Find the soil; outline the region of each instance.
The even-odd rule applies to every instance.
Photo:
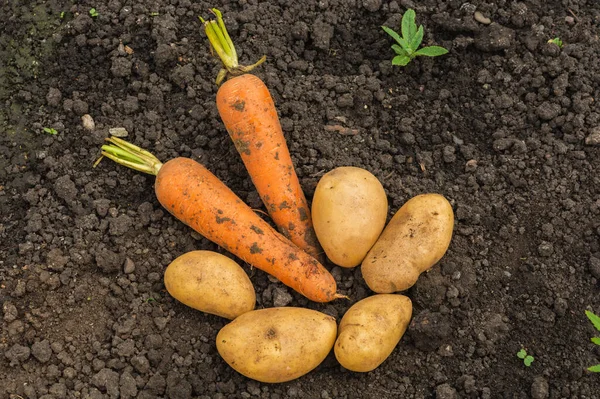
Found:
[[[584,313],[586,309],[600,314],[600,28],[600,3],[594,0],[502,1],[383,0],[229,1],[154,0],[30,1],[7,0],[0,5],[0,280],[0,397],[5,398],[435,398],[598,398],[600,377],[585,369],[600,362],[600,351],[589,340],[596,332]],[[440,192],[450,200],[457,216],[454,237],[446,257],[406,293],[414,302],[413,322],[392,355],[375,371],[360,374],[346,371],[331,354],[318,368],[293,382],[270,385],[252,381],[235,372],[218,356],[214,340],[226,320],[190,309],[168,296],[161,275],[171,260],[193,248],[225,252],[169,215],[154,198],[153,178],[104,160],[92,168],[109,129],[120,127],[128,132],[127,139],[155,153],[162,161],[181,155],[202,162],[254,208],[264,209],[216,111],[214,79],[219,68],[197,18],[214,6],[223,11],[243,63],[252,63],[265,53],[268,61],[256,70],[272,92],[301,182],[309,200],[321,175],[339,165],[367,168],[381,180],[389,196],[389,217],[409,198],[423,192]],[[371,294],[359,271],[327,265],[350,300],[317,305],[240,261],[257,289],[257,307],[305,306],[340,318],[351,304]],[[391,40],[379,26],[398,27],[402,13],[411,6],[425,29],[424,43],[448,47],[449,55],[416,59],[404,68],[391,66]],[[515,355],[523,347],[536,360],[528,367]],[[562,47],[546,42],[556,36],[564,42]]]

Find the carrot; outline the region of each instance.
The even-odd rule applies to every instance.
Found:
[[[281,233],[317,259],[324,256],[313,227],[309,207],[296,173],[280,123],[272,97],[266,85],[258,77],[247,73],[265,60],[264,56],[252,66],[239,66],[235,49],[226,29],[220,12],[216,9],[211,9],[217,20],[206,21],[201,19],[205,26],[205,30],[212,47],[220,58],[224,66],[217,76],[217,84],[227,77],[231,77],[219,89],[216,96],[217,108],[224,124],[269,214]]]
[[[112,144],[102,146],[102,155],[118,163],[136,170],[156,176],[155,191],[158,200],[171,214],[203,236],[227,250],[244,261],[276,277],[283,283],[315,302],[326,302],[346,296],[337,293],[336,283],[332,275],[316,260],[280,234],[268,223],[260,217],[219,179],[201,164],[188,158],[175,158],[163,164],[152,154],[134,145],[116,137],[111,137],[106,140]]]

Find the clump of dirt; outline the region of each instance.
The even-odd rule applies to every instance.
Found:
[[[5,134],[0,135],[0,297],[3,312],[0,336],[0,394],[4,397],[41,398],[79,397],[266,398],[298,397],[345,398],[396,398],[594,397],[598,383],[585,368],[599,362],[589,338],[595,333],[583,310],[599,312],[600,232],[600,92],[600,5],[591,1],[384,1],[370,0],[195,2],[187,0],[149,1],[44,2],[33,0],[25,6],[14,0],[0,6],[3,30],[0,36],[0,124]],[[373,372],[360,374],[342,369],[332,355],[312,373],[286,384],[263,385],[237,374],[217,355],[214,339],[226,320],[189,309],[168,296],[161,278],[165,267],[179,255],[197,248],[226,253],[170,216],[154,199],[152,178],[104,161],[91,168],[111,128],[164,160],[185,155],[203,163],[253,208],[263,207],[214,107],[216,64],[196,16],[207,15],[210,6],[222,9],[243,63],[252,63],[265,53],[268,61],[256,71],[272,92],[303,188],[310,199],[320,176],[338,165],[364,167],[381,179],[388,195],[391,215],[410,197],[423,192],[439,192],[452,201],[456,216],[455,235],[447,255],[407,293],[414,302],[414,318],[404,338],[389,359]],[[358,270],[328,266],[350,302],[314,304],[257,270],[244,265],[257,291],[258,307],[303,306],[320,310],[339,319],[352,303],[371,294]],[[424,45],[438,44],[451,50],[447,56],[417,59],[404,68],[391,67],[391,41],[379,26],[397,27],[406,8],[416,9],[417,23],[425,25]],[[515,355],[522,347],[536,359],[529,368]],[[547,42],[557,36],[564,46]]]

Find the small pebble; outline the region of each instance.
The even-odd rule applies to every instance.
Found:
[[[474,19],[479,22],[483,24],[489,25],[492,21],[488,18],[483,15],[480,11],[476,11],[474,14]]]
[[[88,114],[85,114],[81,117],[83,126],[86,130],[93,131],[95,128],[95,123],[92,117]]]
[[[569,25],[573,25],[575,22],[575,21],[574,17],[570,16],[566,16],[565,18],[565,22]]]
[[[124,273],[126,274],[130,274],[134,272],[135,270],[135,264],[130,258],[126,258],[124,265]]]
[[[110,135],[121,138],[129,136],[128,135],[128,133],[126,129],[122,127],[118,127],[114,128],[110,128],[109,131]]]
[[[465,171],[468,172],[476,171],[478,164],[477,160],[472,159],[468,161],[467,162],[465,165]]]
[[[125,45],[120,41],[117,49],[118,53],[123,56],[127,54],[126,50],[125,49]]]

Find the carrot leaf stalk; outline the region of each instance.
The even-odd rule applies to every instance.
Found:
[[[239,65],[237,53],[227,30],[221,13],[218,9],[214,8],[210,10],[215,16],[217,20],[205,20],[199,16],[200,21],[204,24],[206,34],[209,40],[211,47],[221,60],[223,67],[219,72],[216,79],[216,84],[219,85],[225,78],[229,74],[233,76],[237,76],[249,72],[266,60],[265,54],[255,63],[249,66]]]
[[[151,153],[133,144],[119,138],[113,136],[105,139],[111,144],[101,146],[101,157],[94,163],[94,167],[105,157],[110,159],[122,165],[138,171],[153,175],[157,175],[163,164]]]

